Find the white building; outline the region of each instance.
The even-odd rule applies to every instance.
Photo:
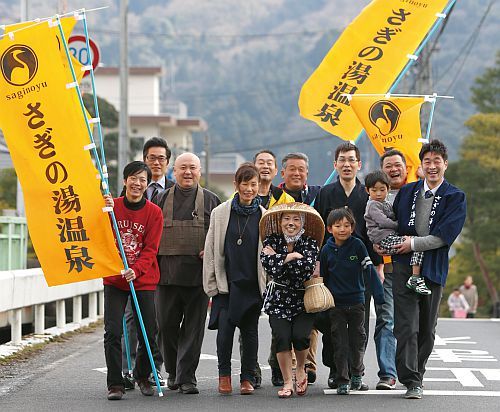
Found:
[[[174,154],[186,151],[193,151],[192,133],[205,131],[207,127],[206,121],[197,117],[188,117],[186,107],[182,102],[177,102],[166,105],[161,99],[160,80],[162,73],[161,67],[130,67],[128,81],[128,106],[131,137],[147,139],[154,136],[165,137]],[[120,104],[120,79],[118,67],[99,67],[95,73],[96,92],[98,96],[106,100],[119,110]],[[82,79],[82,90],[87,92],[91,90],[90,85],[90,77]],[[161,106],[168,107],[168,113],[162,113]]]

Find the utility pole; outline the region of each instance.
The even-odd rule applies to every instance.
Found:
[[[121,172],[128,161],[129,143],[129,129],[128,106],[128,30],[127,26],[128,4],[128,0],[120,0],[120,86],[120,101],[119,124],[118,150],[117,173],[117,191],[122,185],[122,181]]]
[[[416,75],[415,90],[415,94],[423,94],[430,95],[434,92],[432,78],[432,72],[431,57],[433,50],[434,44],[427,44],[422,50],[422,52],[419,57],[418,71]],[[427,130],[430,111],[430,105],[423,105],[422,108],[421,123],[421,127],[423,131]]]
[[[210,146],[210,138],[208,133],[205,134],[204,142],[205,162],[205,168],[204,172],[205,176],[205,187],[209,189],[209,172]]]

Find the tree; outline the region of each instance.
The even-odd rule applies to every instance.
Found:
[[[484,292],[491,298],[487,306],[495,317],[500,317],[500,303],[498,291],[500,287],[500,266],[499,233],[497,221],[500,210],[500,160],[498,156],[500,149],[500,52],[497,52],[495,67],[486,69],[484,73],[476,79],[475,84],[472,88],[472,101],[480,112],[468,119],[465,125],[472,131],[463,141],[460,151],[460,160],[451,165],[446,176],[464,190],[467,196],[467,218],[461,241],[457,247],[457,254],[451,263],[452,269],[450,278],[451,282],[456,281],[458,276],[463,277],[472,273],[481,273]]]
[[[475,80],[476,86],[471,87],[472,95],[471,100],[479,111],[483,113],[500,113],[500,51],[497,50],[495,66],[491,68],[486,69],[484,73]]]
[[[499,232],[497,223],[500,212],[500,161],[498,157],[500,150],[500,113],[492,113],[484,114],[480,113],[473,116],[466,122],[466,126],[471,130],[471,134],[466,137],[462,143],[460,161],[451,165],[448,175],[449,180],[456,183],[467,194],[467,216],[466,223],[462,236],[462,241],[457,248],[457,254],[453,261],[451,282],[456,281],[458,275],[461,279],[472,273],[481,273],[485,291],[489,295],[491,305],[485,305],[492,310],[494,316],[500,316],[500,305],[498,293],[500,286],[500,265]]]
[[[17,183],[15,170],[12,168],[0,170],[0,210],[5,209],[15,209],[16,207]]]

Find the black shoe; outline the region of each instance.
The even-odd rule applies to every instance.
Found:
[[[284,380],[280,369],[278,368],[271,368],[272,375],[271,380],[273,386],[279,387],[283,387],[284,385]]]
[[[199,394],[199,391],[195,385],[191,383],[186,383],[188,384],[181,384],[179,388],[179,392],[183,394]]]
[[[255,376],[254,379],[254,388],[257,389],[261,387],[262,381],[262,377],[260,376]]]
[[[395,378],[389,377],[382,377],[377,384],[376,387],[377,390],[388,390],[395,389],[396,385],[396,381]]]
[[[165,382],[159,370],[156,370],[160,386],[165,386]],[[151,385],[156,386],[156,382],[154,377],[154,373],[153,375],[152,371],[149,377],[149,381]]]
[[[305,366],[305,371],[307,375],[308,380],[308,384],[314,384],[316,380],[317,376],[316,377],[316,372],[312,367],[312,366],[308,364],[306,365]]]
[[[175,384],[176,376],[172,374],[168,374],[167,383],[167,387],[171,390],[175,390],[179,389],[179,385]]]
[[[336,382],[336,376],[335,378],[336,373],[331,368],[330,371],[327,383],[329,388],[333,389],[337,389],[338,388],[338,384]]]
[[[123,375],[124,389],[127,390],[131,390],[135,389],[135,380],[132,374],[128,373],[127,373]]]
[[[144,378],[146,379],[138,380],[137,379],[137,383],[142,394],[142,395],[147,396],[152,396],[154,395],[154,391],[148,379]]]

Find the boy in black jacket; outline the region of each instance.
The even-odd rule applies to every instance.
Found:
[[[361,387],[364,370],[363,360],[365,349],[366,335],[364,325],[364,295],[365,287],[363,279],[363,272],[368,270],[373,296],[376,304],[384,304],[384,291],[373,264],[362,241],[352,235],[355,225],[355,219],[349,208],[340,208],[330,211],[327,220],[327,229],[332,235],[322,249],[320,257],[320,271],[326,285],[334,297],[336,306],[329,312],[333,342],[335,349],[335,363],[337,371],[336,381],[338,385],[337,394],[346,395],[352,390],[357,390]],[[352,375],[349,380],[349,362]]]

